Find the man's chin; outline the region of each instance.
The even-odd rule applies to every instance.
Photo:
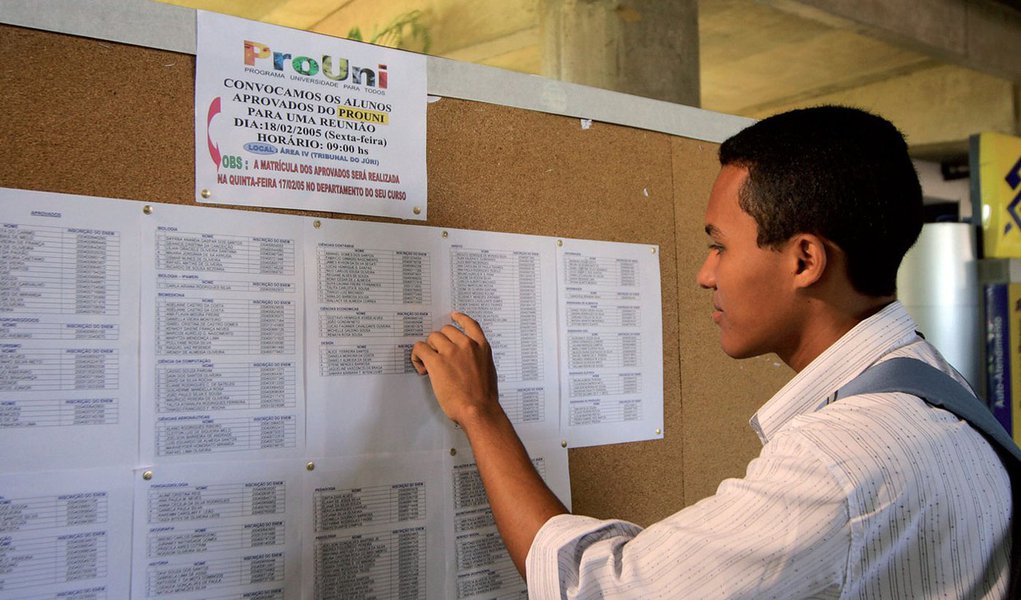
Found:
[[[757,350],[753,348],[729,345],[725,343],[721,343],[721,348],[728,357],[735,359],[745,359],[763,355],[768,353],[768,351],[761,350]]]

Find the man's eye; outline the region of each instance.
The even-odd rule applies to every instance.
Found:
[[[723,251],[723,246],[719,244],[713,243],[712,243],[708,245],[709,251],[719,253]]]

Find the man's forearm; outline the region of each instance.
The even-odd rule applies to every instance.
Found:
[[[525,576],[525,560],[537,532],[552,517],[569,511],[548,488],[538,473],[506,414],[498,406],[494,409],[473,411],[471,415],[462,419],[461,425],[467,434],[472,447],[478,469],[487,493],[496,523],[511,558],[520,573]]]
[[[451,319],[464,330],[448,325],[430,334],[425,341],[416,343],[412,349],[411,362],[419,373],[429,375],[434,393],[445,414],[464,429],[468,436],[482,480],[487,492],[496,523],[510,555],[519,572],[525,574],[524,563],[536,533],[550,517],[567,512],[563,505],[547,487],[533,466],[524,447],[499,403],[497,376],[491,349],[479,324],[465,314],[451,313]]]

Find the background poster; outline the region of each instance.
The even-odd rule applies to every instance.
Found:
[[[198,32],[195,103],[196,197],[200,202],[318,210],[424,220],[427,216],[427,182],[425,156],[426,101],[426,64],[423,56],[198,10]]]

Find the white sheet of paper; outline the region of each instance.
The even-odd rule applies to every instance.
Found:
[[[497,530],[490,506],[470,446],[459,447],[446,463],[451,482],[447,507],[450,512],[448,521],[453,548],[447,551],[453,559],[449,597],[461,600],[473,600],[485,598],[527,598],[526,584],[518,573]],[[528,441],[526,448],[537,470],[554,493],[567,507],[571,506],[567,450],[562,447],[559,439]]]
[[[198,10],[195,101],[196,199],[200,202],[280,207],[384,216],[417,220],[427,219],[426,128],[426,57],[422,55]]]
[[[417,375],[410,362],[411,347],[438,326],[436,306],[443,306],[438,265],[442,260],[440,231],[434,228],[323,220],[316,229],[308,219],[306,226],[305,278],[308,307],[306,356],[309,418],[308,447],[310,456],[333,456],[440,449],[445,446],[448,421],[432,397],[428,379]]]
[[[561,422],[565,437],[571,447],[627,442],[661,438],[663,429],[662,315],[658,249],[654,246],[581,240],[565,240],[557,253],[559,291]]]
[[[445,579],[439,575],[445,571],[444,534],[444,485],[442,451],[416,453],[316,459],[314,470],[306,473],[303,497],[303,553],[305,570],[302,576],[304,598],[450,598],[444,591]]]
[[[499,381],[500,402],[521,438],[526,440],[553,438],[559,436],[557,345],[555,334],[556,310],[556,247],[554,238],[451,229],[447,231],[445,255],[438,278],[447,284],[439,304],[467,314],[480,323],[492,348]],[[463,434],[453,439],[455,446],[463,441]]]
[[[141,254],[152,267],[144,270],[141,294],[141,319],[149,325],[141,329],[142,399],[141,451],[144,464],[206,460],[236,460],[303,456],[304,450],[303,308],[304,302],[301,219],[260,213],[156,204],[143,221]]]
[[[152,478],[146,481],[138,471],[135,476],[132,598],[172,598],[176,600],[194,600],[206,598],[265,598],[273,600],[299,597],[301,569],[300,496],[301,477],[304,471],[301,460],[264,460],[259,462],[167,465],[151,468]]]
[[[0,393],[0,472],[30,471],[113,465],[134,466],[138,412],[137,389],[138,359],[138,226],[142,205],[138,203],[0,188]]]
[[[125,565],[129,564],[131,553],[131,520],[132,498],[130,468],[113,468],[54,471],[0,475],[0,600],[95,598],[99,599],[128,598],[131,572]]]

